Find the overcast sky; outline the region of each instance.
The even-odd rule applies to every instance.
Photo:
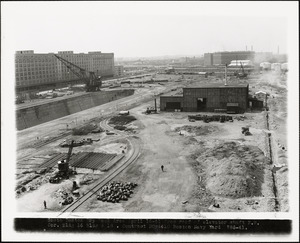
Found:
[[[254,51],[267,51],[276,53],[279,45],[280,53],[287,53],[287,39],[288,17],[291,6],[282,2],[197,2],[21,2],[2,2],[2,39],[9,40],[9,45],[12,50],[33,50],[38,53],[56,52],[62,50],[72,50],[76,52],[98,51],[115,53],[115,57],[139,57],[173,55],[200,55],[206,52],[241,50],[250,50],[252,45]]]

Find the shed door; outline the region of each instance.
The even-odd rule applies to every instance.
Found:
[[[197,111],[205,111],[207,102],[207,98],[197,98]]]
[[[166,109],[169,110],[181,109],[181,107],[180,102],[166,102]]]

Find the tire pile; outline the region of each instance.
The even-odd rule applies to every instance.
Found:
[[[99,194],[97,197],[98,200],[100,200],[104,202],[108,202],[117,203],[122,200],[123,200],[127,201],[130,196],[133,192],[133,190],[137,185],[136,183],[128,182],[125,183],[121,182],[112,182],[110,183],[109,183],[100,189]]]

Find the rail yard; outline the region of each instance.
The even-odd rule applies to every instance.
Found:
[[[249,84],[249,92],[256,92],[262,90],[268,93],[266,109],[247,111],[242,114],[226,114],[218,112],[167,112],[159,110],[159,100],[161,95],[175,96],[182,93],[182,88],[213,82],[223,85],[223,81],[213,77],[202,77],[195,75],[156,75],[161,80],[167,80],[163,85],[158,83],[150,84],[145,83],[134,85],[124,84],[117,89],[134,89],[133,95],[114,100],[104,104],[18,131],[17,138],[18,147],[17,156],[16,193],[18,212],[56,212],[60,215],[68,215],[74,212],[242,212],[265,212],[288,211],[288,178],[286,123],[286,98],[287,94],[286,81],[274,73],[252,74],[245,80],[231,78],[228,83],[236,84],[237,82]],[[68,167],[72,168],[72,172],[60,173],[66,161]],[[50,183],[51,178],[57,178],[54,183]]]

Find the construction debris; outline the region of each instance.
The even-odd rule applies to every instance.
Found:
[[[136,120],[137,119],[133,116],[129,115],[125,116],[117,116],[113,117],[109,120],[109,124],[114,125],[118,125],[123,126],[128,124]]]
[[[105,202],[111,202],[113,203],[118,202],[121,200],[128,200],[128,199],[133,192],[133,190],[137,185],[136,183],[128,182],[124,183],[120,182],[114,182],[116,181],[109,183],[100,189],[99,194],[98,196],[97,194],[97,199],[102,201]]]
[[[244,134],[246,136],[252,135],[249,130],[249,127],[242,127],[242,134]]]
[[[74,139],[73,146],[74,147],[85,145],[92,144],[93,142],[94,141],[90,138],[86,138],[86,139],[77,140],[75,141]],[[61,147],[70,147],[71,145],[71,140],[64,140],[63,142],[58,145]]]
[[[83,176],[81,180],[80,181],[80,185],[87,185],[91,184],[94,180],[94,178],[90,175],[86,174],[88,175]]]
[[[81,126],[82,127],[72,129],[72,135],[86,135],[90,133],[100,132],[104,131],[95,124],[88,124]]]
[[[198,120],[202,120],[206,123],[208,123],[214,121],[218,121],[224,123],[222,122],[229,121],[233,122],[233,118],[232,116],[222,115],[211,115],[213,116],[198,114],[196,115],[189,115],[188,118],[189,121]]]
[[[59,203],[63,204],[61,205],[66,205],[71,204],[74,200],[73,198],[70,190],[66,188],[63,187],[59,189],[55,192],[54,191],[53,197],[59,199],[57,200],[62,200]]]
[[[179,127],[175,128],[175,131],[180,133],[178,134],[181,135],[192,135],[192,134],[196,136],[201,136],[210,134],[217,131],[218,129],[217,127],[213,126],[195,126],[186,125]],[[189,134],[186,134],[187,133]]]

